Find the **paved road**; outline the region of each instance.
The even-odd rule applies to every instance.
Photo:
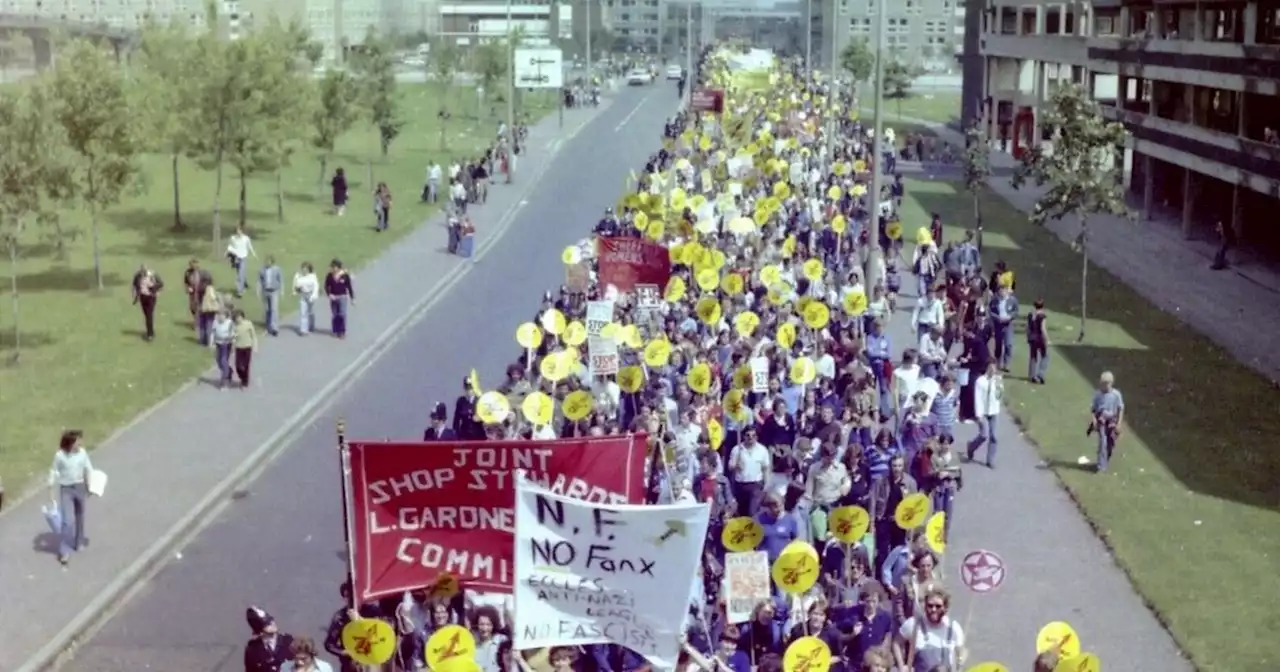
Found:
[[[299,432],[284,453],[173,560],[80,651],[67,669],[97,672],[135,671],[146,667],[194,672],[241,669],[241,649],[247,633],[242,616],[250,602],[268,608],[291,632],[321,637],[329,616],[338,605],[337,586],[344,574],[334,427],[337,418],[347,418],[351,437],[419,438],[432,403],[441,399],[451,404],[469,367],[477,367],[485,384],[493,385],[516,352],[514,327],[533,316],[542,291],[562,283],[561,249],[583,236],[605,207],[615,203],[627,175],[656,148],[662,122],[676,107],[674,87],[657,87],[620,93],[614,104],[562,149],[556,164],[574,167],[548,176],[522,207],[509,233],[478,260],[476,268],[364,374],[340,391],[332,407]],[[76,560],[93,563],[91,555]]]

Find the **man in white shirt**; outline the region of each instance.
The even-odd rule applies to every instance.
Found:
[[[427,170],[426,181],[421,199],[425,203],[436,203],[438,199],[439,186],[443,176],[443,169],[437,162],[433,161],[429,165]]]
[[[948,352],[943,335],[943,326],[935,325],[922,336],[919,343],[919,349],[921,377],[937,380],[939,379],[948,356]]]
[[[972,461],[977,450],[986,444],[986,465],[994,470],[998,444],[996,433],[998,417],[1002,409],[1003,381],[996,362],[992,361],[987,367],[986,372],[974,382],[974,411],[978,424],[979,433],[967,446],[967,460]]]
[[[675,459],[676,463],[673,468],[692,479],[697,471],[697,456],[698,446],[703,430],[695,421],[695,413],[691,410],[686,410],[680,416],[680,423],[673,428],[673,433],[675,440]]]
[[[916,339],[922,339],[935,327],[939,328],[943,327],[945,318],[944,303],[940,295],[940,290],[938,286],[929,287],[925,300],[917,303],[912,315],[912,324],[916,331]]]
[[[809,467],[805,484],[805,495],[811,507],[810,519],[812,535],[811,539],[816,543],[826,539],[828,527],[828,514],[838,501],[848,493],[851,487],[850,475],[846,466],[836,460],[837,447],[830,443],[825,443],[820,449],[820,459]]]
[[[455,178],[450,187],[450,197],[453,202],[456,211],[460,213],[465,213],[467,206],[467,192],[461,181]]]
[[[757,431],[753,426],[743,431],[741,443],[733,448],[730,455],[728,475],[734,487],[735,498],[738,503],[738,516],[753,516],[759,511],[765,492],[766,479],[772,471],[772,457],[769,449],[759,443]]]
[[[895,405],[895,412],[901,417],[909,406],[910,400],[914,394],[922,371],[917,363],[917,354],[915,350],[909,349],[903,353],[901,364],[893,372],[893,385]]]

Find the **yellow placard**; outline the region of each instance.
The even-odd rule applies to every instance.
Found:
[[[832,185],[834,186],[829,187],[826,193],[827,199],[834,201],[839,200],[843,196],[843,192],[840,187]]]
[[[621,390],[630,393],[638,392],[642,386],[644,381],[644,374],[642,369],[637,366],[627,366],[620,369],[617,375],[617,382]]]
[[[457,625],[446,625],[433,633],[426,643],[425,657],[427,664],[431,669],[436,670],[468,660],[474,660],[476,651],[476,643],[472,634],[464,627]]]
[[[713,292],[720,286],[720,277],[718,271],[712,268],[705,268],[696,274],[696,281],[699,288],[705,292]]]
[[[760,324],[760,319],[758,315],[751,311],[745,311],[734,317],[734,327],[736,332],[743,338],[749,338]]]
[[[788,646],[784,653],[783,660],[783,672],[826,672],[830,669],[832,662],[832,654],[828,645],[820,638],[813,636],[805,636],[797,639]]]
[[[807,327],[816,330],[825,328],[828,324],[830,320],[830,313],[828,308],[824,303],[814,300],[804,307],[802,314],[803,319]]]
[[[472,659],[464,659],[458,658],[443,663],[439,666],[432,669],[432,672],[482,672],[482,669],[478,662]]]
[[[702,322],[709,326],[716,326],[720,321],[722,314],[722,309],[718,300],[713,297],[707,297],[699,300],[695,307],[695,313]]]
[[[866,535],[870,528],[870,516],[867,510],[858,506],[844,506],[831,509],[828,526],[833,536],[840,541],[846,543],[857,543]]]
[[[780,590],[793,595],[804,593],[815,585],[819,576],[820,563],[817,551],[808,543],[801,541],[793,541],[785,547],[771,567],[771,576]]]
[[[924,524],[930,513],[931,503],[928,495],[921,493],[915,493],[903,498],[895,510],[894,517],[896,524],[903,530],[913,530]]]
[[[845,312],[851,316],[860,316],[866,313],[869,302],[865,292],[855,291],[845,295],[842,300],[842,306]]]
[[[812,359],[805,357],[800,357],[794,361],[790,369],[789,375],[792,382],[798,385],[806,385],[813,382],[817,376],[816,366]]]
[[[480,383],[476,369],[472,368],[469,373],[468,378],[468,382],[474,392],[478,395],[482,393]]]
[[[771,288],[780,283],[782,278],[781,273],[781,269],[775,265],[766,265],[759,270],[759,279],[764,286]]]
[[[535,324],[531,322],[527,322],[520,325],[516,330],[515,337],[518,344],[522,347],[528,349],[535,349],[540,347],[543,339],[542,330]]]
[[[580,390],[569,393],[562,402],[562,409],[566,418],[572,421],[577,421],[583,419],[593,410],[594,404],[594,400],[589,392],[583,390]]]
[[[982,662],[967,669],[966,672],[1009,672],[1008,668],[1002,664],[997,662]]]
[[[1054,667],[1054,672],[1100,672],[1101,668],[1099,656],[1091,653],[1082,653],[1078,655],[1068,658],[1061,659],[1059,663]]]
[[[933,239],[932,234],[927,227],[918,227],[916,234],[916,241],[917,245],[925,245],[934,242]]]
[[[577,347],[586,341],[587,335],[586,327],[579,321],[575,320],[568,323],[562,336],[562,340],[567,345]]]
[[[390,660],[396,649],[396,635],[391,625],[381,620],[360,618],[350,622],[342,629],[341,638],[344,651],[355,661],[363,665],[380,665]]]
[[[457,576],[448,572],[440,574],[435,581],[431,584],[428,590],[430,597],[438,599],[450,599],[459,593],[461,589],[460,583]]]
[[[552,308],[544,312],[540,318],[541,325],[546,332],[556,336],[563,333],[567,325],[566,317],[559,310]]]
[[[563,352],[550,353],[539,362],[539,372],[544,379],[553,382],[558,382],[566,378],[571,374],[575,364],[574,360]]]
[[[548,395],[540,391],[534,391],[525,397],[521,405],[522,414],[527,421],[535,425],[547,425],[551,423],[554,413],[554,400]]]
[[[495,424],[502,423],[509,415],[511,410],[509,401],[505,396],[496,391],[489,391],[482,394],[477,400],[475,408],[475,415],[482,422],[488,424]]]
[[[834,216],[831,222],[831,227],[834,232],[839,235],[845,234],[847,230],[847,219],[842,215],[839,214]]]
[[[718,450],[723,443],[725,431],[722,425],[716,419],[712,418],[706,422],[706,429],[710,445],[713,450]]]
[[[746,552],[755,550],[763,540],[764,530],[760,523],[750,517],[743,516],[730,519],[726,522],[722,531],[721,540],[725,549],[732,552]]]
[[[633,350],[641,349],[644,344],[638,328],[635,324],[628,324],[619,329],[616,336],[616,340],[621,344]]]
[[[802,266],[802,272],[805,278],[811,281],[820,281],[825,273],[825,269],[821,260],[812,258],[805,261]]]
[[[572,245],[567,247],[563,250],[561,258],[563,263],[566,265],[571,266],[578,264],[582,259],[582,253],[580,248],[576,245]]]
[[[901,239],[903,233],[901,224],[898,222],[890,222],[885,231],[886,236],[890,239],[895,241]]]
[[[747,409],[745,401],[745,393],[743,389],[733,389],[724,395],[722,402],[722,406],[726,414],[736,422],[745,422],[748,418],[749,410]]]
[[[672,351],[672,345],[666,338],[658,338],[648,343],[643,350],[643,358],[646,365],[653,368],[657,368],[665,366],[668,362]]]
[[[1071,658],[1081,654],[1082,646],[1079,636],[1070,624],[1060,621],[1056,621],[1047,624],[1041,628],[1036,637],[1036,650],[1038,654],[1055,649],[1061,658]]]
[[[946,514],[942,511],[937,511],[928,520],[926,524],[926,543],[932,551],[938,554],[944,553],[946,548],[946,537],[945,533],[946,523]]]
[[[859,173],[863,173],[867,172],[867,165],[865,161],[860,159],[854,161],[852,167],[854,172]]]
[[[743,293],[745,287],[745,283],[741,275],[734,273],[728,273],[721,278],[720,289],[730,296],[735,296]]]
[[[712,373],[709,365],[705,362],[700,362],[690,369],[686,376],[686,381],[692,391],[701,394],[705,394],[709,392],[712,382]]]
[[[787,322],[780,325],[777,330],[775,337],[775,341],[782,347],[789,350],[793,347],[797,337],[797,328],[795,324]]]

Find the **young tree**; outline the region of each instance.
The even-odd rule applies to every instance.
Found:
[[[438,113],[439,139],[439,146],[441,151],[447,150],[447,120],[449,116],[448,101],[450,91],[454,83],[454,78],[462,59],[462,53],[458,46],[447,38],[439,42],[433,47],[430,57],[430,65],[433,71],[434,78],[439,88],[439,109]],[[477,62],[481,59],[480,53],[476,53]]]
[[[974,122],[966,131],[966,145],[963,157],[963,166],[965,187],[972,197],[974,220],[976,228],[976,242],[980,252],[982,248],[983,234],[983,222],[981,204],[981,196],[991,173],[989,158],[989,144],[985,129],[981,122]]]
[[[334,152],[337,139],[351,128],[360,115],[360,111],[357,105],[359,98],[359,91],[355,80],[343,71],[330,69],[318,83],[316,93],[317,103],[313,109],[312,119],[313,123],[311,144],[319,153],[320,168],[318,188],[322,193],[327,172],[328,162]]]
[[[509,67],[508,61],[509,59],[508,46],[505,42],[491,41],[478,47],[475,52],[475,67],[486,95],[490,95],[499,90],[499,85],[505,90],[505,80]]]
[[[13,338],[13,351],[8,364],[17,364],[21,356],[21,319],[19,287],[19,271],[22,248],[32,229],[40,225],[52,223],[53,201],[48,195],[63,190],[68,179],[64,131],[57,122],[54,103],[46,87],[39,83],[20,92],[0,91],[0,145],[5,148],[0,154],[0,243],[4,247],[10,267],[10,292]],[[61,231],[56,225],[45,229],[46,234],[56,236]]]
[[[1087,319],[1088,239],[1090,218],[1099,215],[1133,218],[1125,203],[1122,182],[1122,167],[1115,159],[1116,148],[1123,146],[1126,136],[1123,125],[1105,119],[1089,92],[1078,84],[1071,83],[1058,89],[1043,110],[1043,123],[1053,130],[1053,148],[1047,152],[1038,144],[1024,154],[1015,170],[1012,183],[1016,189],[1031,183],[1047,190],[1039,197],[1031,214],[1031,220],[1042,225],[1049,220],[1077,219],[1080,225],[1072,247],[1082,253],[1080,325],[1079,341],[1085,340]]]
[[[909,96],[915,75],[915,73],[909,65],[895,58],[886,64],[884,74],[884,96],[896,100],[898,116],[901,117],[901,101]]]
[[[400,117],[397,85],[393,55],[390,45],[379,39],[371,29],[365,39],[362,49],[354,60],[354,72],[362,87],[362,100],[368,111],[371,123],[378,129],[381,156],[386,159],[391,144],[398,135],[404,123]]]
[[[187,153],[202,169],[215,171],[215,179],[211,224],[212,249],[214,254],[221,254],[221,204],[224,181],[224,169],[233,138],[233,131],[253,106],[252,96],[245,100],[246,82],[249,76],[243,41],[222,42],[213,31],[208,31],[198,37],[194,46],[195,60],[200,64],[199,75],[192,82],[193,111]],[[211,3],[207,8],[208,25],[217,25],[217,7]]]
[[[57,101],[56,118],[62,127],[69,147],[78,157],[73,166],[73,196],[89,210],[96,288],[103,290],[99,228],[102,212],[116,203],[132,187],[138,187],[138,154],[143,148],[139,135],[138,116],[131,107],[125,79],[112,58],[96,46],[86,41],[75,41],[60,54],[50,80],[53,94]]]
[[[180,157],[188,153],[191,138],[192,118],[195,107],[192,98],[194,91],[192,83],[198,80],[203,65],[196,60],[196,49],[190,35],[178,24],[161,26],[153,24],[144,28],[141,41],[140,64],[131,92],[135,94],[134,106],[142,112],[146,131],[143,135],[148,150],[168,154],[171,160],[174,230],[181,230],[185,228],[181,215]]]
[[[875,67],[875,55],[865,39],[856,39],[847,44],[841,52],[839,59],[841,68],[850,74],[853,81],[853,89],[856,94],[858,84],[867,81],[872,77]]]

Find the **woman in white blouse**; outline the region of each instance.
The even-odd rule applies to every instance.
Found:
[[[236,297],[242,296],[247,286],[247,261],[250,256],[257,258],[251,239],[245,231],[243,226],[238,226],[236,230],[229,238],[226,253],[229,261],[236,272]]]
[[[314,329],[315,319],[315,302],[318,298],[320,289],[319,281],[310,262],[303,262],[293,281],[293,289],[299,300],[299,322],[298,331],[299,335],[305,335]]]

